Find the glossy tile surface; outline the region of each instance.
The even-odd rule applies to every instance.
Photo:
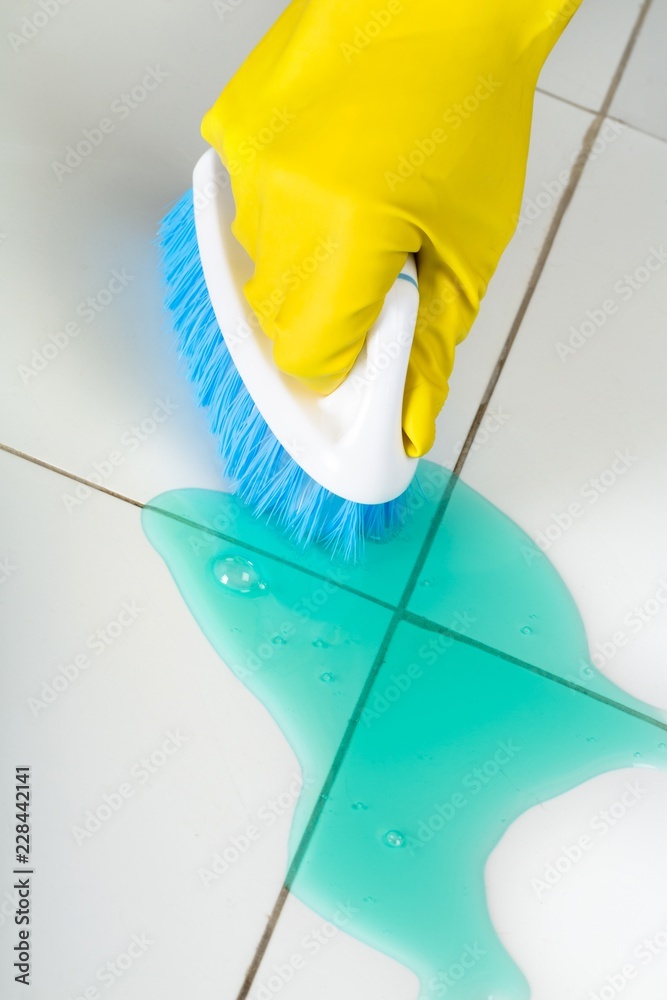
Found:
[[[611,106],[610,113],[631,125],[667,141],[667,67],[664,54],[667,43],[667,4],[654,0],[650,8],[628,65]]]
[[[464,479],[495,502],[527,531],[562,574],[581,612],[595,664],[625,691],[664,710],[667,702],[663,655],[667,634],[665,563],[667,544],[659,498],[666,489],[665,426],[667,415],[663,381],[665,303],[667,292],[667,256],[663,236],[667,219],[662,183],[667,165],[667,144],[628,128],[586,169],[490,405],[516,410],[511,423],[466,461]],[[627,195],[629,179],[641,176],[629,199]]]
[[[516,231],[490,283],[472,331],[457,348],[456,363],[451,379],[448,400],[438,419],[436,442],[428,457],[450,469],[454,466],[523,297],[585,133],[592,119],[592,115],[547,95],[537,93],[535,97],[533,124],[525,188]],[[486,414],[473,447],[477,450],[485,444],[489,437],[502,432],[512,417],[512,407],[501,411],[492,409]]]
[[[194,987],[204,992],[212,982],[221,995],[236,996],[281,885],[288,859],[288,840],[297,800],[303,812],[317,795],[322,777],[302,754],[306,774],[278,726],[261,703],[222,662],[195,623],[161,560],[145,540],[137,507],[93,491],[82,509],[70,513],[64,501],[76,483],[18,458],[0,452],[3,538],[0,606],[3,640],[2,743],[8,766],[2,779],[4,803],[13,795],[13,767],[29,763],[33,778],[34,939],[41,942],[32,967],[37,997],[80,995],[89,987],[110,988],[98,970],[129,947],[135,934],[152,942],[142,951],[135,942],[136,961],[123,984],[125,997],[180,996]],[[338,691],[311,757],[326,771],[339,742],[356,695],[371,665],[349,651],[344,662],[350,678],[344,696]],[[16,930],[5,908],[0,933],[2,996],[14,996],[10,957]],[[209,537],[187,526],[188,536],[207,561]],[[373,604],[364,617],[375,616],[379,638],[389,613]],[[273,600],[273,614],[280,625],[292,611]],[[2,825],[3,853],[11,857],[10,824]],[[342,598],[329,594],[329,609],[340,615]],[[2,890],[4,904],[13,884],[7,869]],[[307,577],[298,592],[312,594],[312,579]],[[263,656],[260,622],[254,637]],[[281,683],[289,684],[289,658],[282,657],[288,670]],[[202,949],[196,968],[188,957]],[[241,662],[252,673],[256,664]]]
[[[574,0],[571,7],[579,7],[551,54],[540,76],[539,86],[546,91],[593,111],[599,110],[614,76],[630,35],[642,6],[641,0],[582,0],[580,5]],[[560,4],[554,4],[555,10]]]

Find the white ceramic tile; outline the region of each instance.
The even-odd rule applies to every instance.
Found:
[[[138,508],[95,492],[73,516],[62,503],[72,481],[0,452],[2,524],[0,595],[3,658],[0,737],[2,744],[2,854],[6,861],[0,885],[0,993],[19,996],[12,979],[12,948],[16,941],[11,873],[13,766],[30,764],[33,778],[32,833],[34,848],[34,996],[100,998],[120,973],[98,971],[127,951],[135,934],[152,942],[144,948],[135,941],[122,984],[123,997],[235,996],[284,878],[287,862],[287,838],[302,775],[297,760],[268,712],[221,661],[197,627],[161,559],[142,534]]]
[[[653,0],[612,104],[610,113],[626,122],[663,139],[667,139],[667,61],[664,56],[667,46],[667,4],[662,0]]]
[[[667,489],[664,375],[667,347],[664,336],[667,294],[667,246],[663,243],[667,222],[664,188],[667,145],[628,128],[586,168],[490,405],[510,411],[513,419],[465,464],[462,477],[519,523],[545,550],[563,576],[582,613],[594,661],[618,686],[661,709],[667,707],[664,654],[667,637],[667,540],[662,499]]]
[[[138,7],[124,0],[103,13],[87,5],[51,3],[29,9],[15,0],[2,9],[2,33],[7,39],[6,75],[15,99],[3,107],[3,189],[8,193],[1,220],[4,285],[2,300],[3,352],[0,417],[0,440],[80,475],[99,476],[109,488],[143,500],[176,485],[217,485],[219,476],[214,450],[163,331],[156,253],[151,243],[164,210],[190,185],[192,167],[205,146],[198,133],[201,118],[238,65],[279,13],[275,3],[167,5],[152,0]],[[81,143],[85,155],[78,161],[67,151]]]
[[[633,1000],[654,1000],[662,995],[667,971],[667,914],[663,905],[667,888],[667,863],[662,832],[667,818],[667,774],[646,767],[611,771],[524,813],[510,828],[490,857],[485,870],[490,914],[507,948],[530,982],[532,1000],[560,1000],[564,997],[591,1000],[610,1000],[620,995]]]
[[[552,52],[541,73],[539,86],[546,91],[592,110],[599,110],[621,58],[642,5],[642,0],[583,0]]]
[[[437,438],[429,457],[449,468],[453,468],[519,306],[569,174],[592,116],[538,92],[535,99],[533,126],[524,195],[516,232],[502,258],[482,302],[480,312],[468,336],[457,349],[456,361],[450,382],[450,394],[437,422]],[[513,413],[510,409],[489,413],[480,428],[475,447],[480,448],[489,436],[501,431]]]
[[[345,930],[349,920],[349,913],[344,900],[332,920],[326,920],[290,893],[249,993],[251,1000],[272,1000],[278,994],[288,1000],[310,1000],[314,995],[329,1000],[343,996],[353,1000],[366,1000],[371,997],[386,1000],[416,1000],[419,989],[418,977],[403,965],[358,940]]]

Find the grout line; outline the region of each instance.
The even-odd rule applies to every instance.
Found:
[[[587,112],[590,116],[595,116],[597,113],[595,109],[578,103],[570,99],[538,86],[536,88],[536,92],[582,111]]]
[[[128,503],[139,508],[143,508],[144,504],[128,496],[118,493],[84,478],[76,475],[5,444],[0,444],[0,450],[19,458],[23,459],[45,469],[86,486],[99,492]]]
[[[628,121],[620,116],[607,113],[606,119],[623,125],[628,129],[663,143],[667,143],[667,137],[661,135],[643,128],[635,123]],[[587,113],[593,117],[598,113],[593,109],[580,104],[547,90],[537,87],[536,92]]]
[[[645,0],[629,37],[619,63],[610,83],[601,106],[585,133],[578,156],[574,164],[566,187],[558,204],[525,292],[486,388],[454,468],[454,474],[459,475],[466,460],[512,347],[515,341],[549,257],[562,222],[581,179],[589,155],[615,95],[650,7],[653,0]]]
[[[394,611],[396,607],[391,603],[366,592],[350,586],[328,575],[309,568],[301,564],[285,558],[276,553],[246,541],[241,537],[233,536],[170,511],[150,504],[140,505],[145,509],[173,519],[187,526],[232,544],[239,545],[252,552],[318,580],[334,585],[337,589],[368,601],[387,610]],[[233,498],[234,494],[225,494]]]
[[[122,501],[143,510],[149,510],[170,518],[201,532],[218,538],[230,544],[240,545],[250,551],[263,556],[318,580],[335,585],[339,589],[391,611],[396,610],[393,604],[339,581],[333,577],[308,568],[300,563],[285,558],[244,540],[199,523],[160,507],[154,506],[151,502],[144,503],[112,490],[6,445],[0,444],[0,450],[83,485],[100,493]]]
[[[253,957],[248,967],[242,984],[235,1000],[245,1000],[248,996],[250,989],[274,931],[290,892],[289,888],[283,884],[270,914],[265,928],[255,950]]]
[[[615,95],[653,0],[645,0],[636,20],[599,110],[586,131],[577,157],[551,223],[508,335],[503,345],[454,467],[454,474],[459,475],[467,458],[508,357],[543,273],[560,227],[581,179],[589,155]]]
[[[637,133],[662,143],[667,143],[667,137],[657,134],[639,126],[620,117],[612,115],[607,115],[608,120],[614,121],[622,125],[629,130]]]
[[[302,835],[280,891],[268,920],[267,925],[253,956],[240,991],[235,1000],[246,1000],[255,977],[263,958],[278,920],[304,857],[307,851],[326,803],[328,794],[334,783],[349,748],[360,718],[401,617],[400,611],[396,610],[383,637],[372,665],[353,710],[350,716],[315,805],[310,815],[305,829]]]
[[[273,933],[300,864],[311,840],[326,799],[322,798],[333,785],[350,743],[360,715],[397,627],[407,610],[407,606],[451,497],[457,479],[468,455],[478,429],[545,266],[559,228],[583,173],[585,164],[628,62],[652,0],[645,0],[599,111],[587,130],[578,156],[573,167],[568,184],[560,200],[525,293],[450,478],[432,520],[414,566],[389,625],[337,751],[324,783],[318,802],[313,810],[267,924],[247,971],[242,988],[235,1000],[246,1000]]]
[[[483,642],[436,623],[419,615],[407,611],[403,613],[402,620],[424,630],[438,633],[519,667],[559,685],[604,704],[611,708],[631,715],[662,730],[667,731],[667,723],[631,706],[626,705],[583,685],[540,667],[535,664]]]
[[[407,610],[407,606],[411,597],[445,513],[459,477],[457,471],[458,461],[447,482],[443,495],[440,500],[437,507],[410,573],[397,607],[397,611],[402,615]]]

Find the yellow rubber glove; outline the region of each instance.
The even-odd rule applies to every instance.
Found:
[[[349,371],[409,251],[417,254],[421,303],[403,401],[404,440],[409,455],[423,455],[433,443],[436,417],[446,399],[456,346],[469,331],[498,260],[513,232],[520,210],[535,88],[540,68],[581,0],[294,0],[238,70],[202,123],[202,135],[219,152],[230,173],[237,211],[233,232],[255,263],[254,274],[244,291],[265,332],[274,342],[274,359],[281,370],[306,381],[320,393],[332,392]]]

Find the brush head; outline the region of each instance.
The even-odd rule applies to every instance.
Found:
[[[347,559],[358,560],[362,554],[365,539],[381,540],[396,533],[408,515],[416,462],[412,459],[407,484],[397,496],[381,503],[359,503],[338,495],[312,479],[276,437],[259,410],[238,371],[217,320],[209,295],[199,251],[192,189],[175,204],[162,221],[158,237],[165,290],[165,304],[170,311],[178,350],[186,364],[188,375],[195,388],[198,403],[206,409],[212,433],[217,440],[225,472],[237,494],[259,515],[273,520],[301,547],[316,542]]]

